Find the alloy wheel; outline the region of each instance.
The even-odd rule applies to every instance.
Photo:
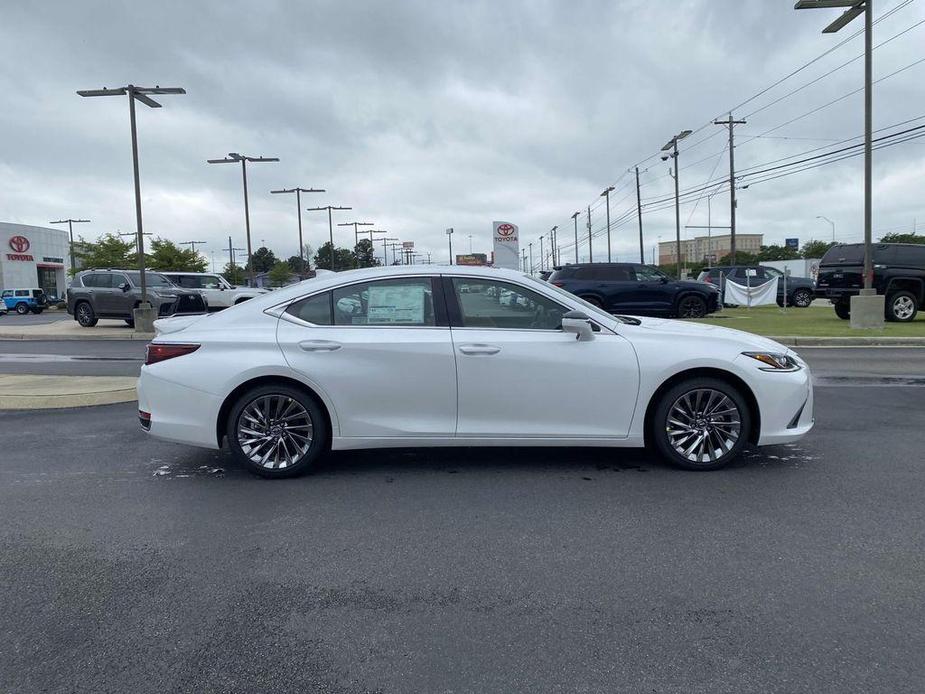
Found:
[[[800,290],[795,293],[793,299],[793,304],[797,307],[801,307],[801,308],[810,306],[812,300],[812,296],[808,291]]]
[[[676,453],[692,463],[706,464],[713,463],[724,456],[736,445],[741,433],[741,415],[737,406],[727,395],[717,390],[703,388],[689,391],[676,399],[669,410],[666,427],[669,443]]]
[[[678,311],[680,318],[699,318],[704,316],[706,312],[704,302],[698,297],[690,296],[682,299]]]
[[[291,467],[300,461],[311,447],[314,431],[312,417],[303,405],[287,394],[262,395],[248,403],[239,416],[236,428],[237,439],[243,453],[250,461],[263,468],[270,469],[283,469]]]
[[[905,296],[900,296],[894,299],[892,306],[893,315],[899,320],[907,320],[915,313],[915,304],[912,298]]]

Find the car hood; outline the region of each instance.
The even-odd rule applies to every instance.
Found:
[[[785,353],[789,352],[789,348],[771,339],[743,331],[706,324],[674,319],[635,317],[640,323],[640,328],[651,331],[663,333],[667,336],[691,337],[696,336],[704,337],[713,340],[722,340],[728,343],[734,342],[749,350]]]

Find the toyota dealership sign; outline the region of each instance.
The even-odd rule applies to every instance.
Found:
[[[7,253],[7,260],[18,261],[34,261],[33,255],[27,253],[31,246],[30,242],[25,236],[19,235],[15,235],[9,238],[8,244],[13,253]]]
[[[508,222],[501,222],[495,221],[493,225],[493,236],[494,266],[517,270],[521,265],[519,254],[519,230],[517,226]]]

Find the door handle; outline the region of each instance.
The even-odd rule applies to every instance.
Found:
[[[335,351],[343,347],[340,343],[332,341],[322,340],[308,340],[298,343],[299,348],[304,351],[309,352]]]
[[[465,344],[459,346],[459,351],[468,355],[493,355],[500,352],[501,348],[497,346],[485,344]]]

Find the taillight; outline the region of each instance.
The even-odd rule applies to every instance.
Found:
[[[145,365],[149,365],[191,353],[197,350],[201,346],[198,344],[171,344],[149,343],[146,348],[146,354]]]

